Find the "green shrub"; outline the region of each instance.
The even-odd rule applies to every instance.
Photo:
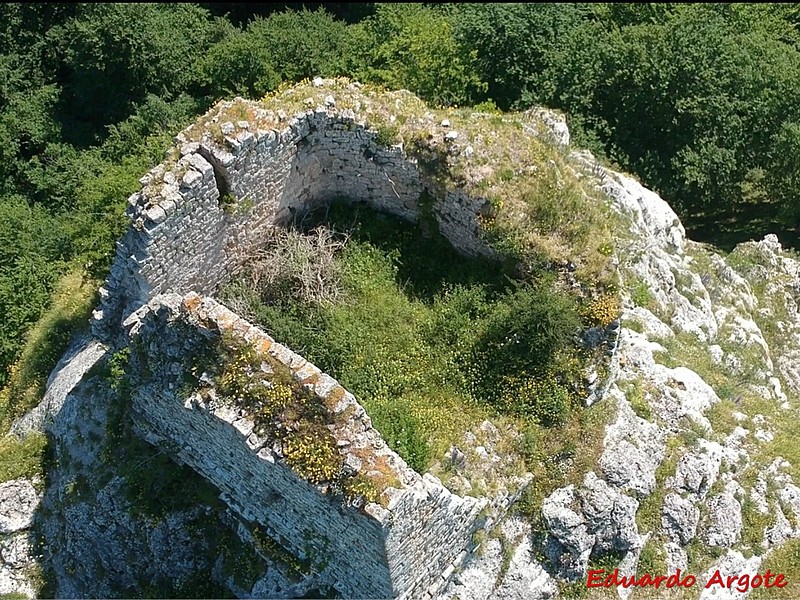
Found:
[[[414,225],[361,208],[334,205],[328,214],[332,227],[348,231],[348,243],[334,255],[343,288],[340,298],[331,304],[285,303],[265,304],[257,291],[239,282],[228,286],[222,293],[228,305],[242,307],[271,334],[338,379],[363,404],[389,445],[416,469],[424,471],[453,444],[461,443],[463,432],[498,413],[522,417],[545,426],[567,426],[575,412],[581,360],[574,349],[573,336],[580,323],[575,303],[546,278],[536,285],[510,282],[510,266],[482,259],[464,259],[434,231],[423,233]],[[583,428],[566,428],[570,435]]]
[[[650,420],[652,417],[652,410],[645,396],[645,390],[641,381],[637,379],[638,380],[633,381],[626,390],[626,397],[630,403],[632,408],[636,415],[646,420]]]
[[[131,354],[130,347],[125,347],[116,352],[109,358],[107,366],[110,385],[113,390],[118,392],[127,386],[127,380],[128,376],[127,371]]]
[[[378,145],[383,146],[391,146],[396,144],[400,141],[399,128],[391,125],[383,125],[378,127],[377,128],[377,132],[375,140]]]
[[[482,372],[478,384],[481,389],[480,394],[489,401],[496,395],[496,391],[503,388],[506,380],[522,377],[546,378],[561,370],[556,365],[556,357],[573,345],[573,336],[580,327],[580,322],[575,301],[565,294],[559,292],[546,280],[535,286],[519,286],[501,299],[487,320],[482,334],[476,339],[473,362]],[[549,404],[553,407],[559,402],[559,393],[550,396]]]
[[[570,392],[566,387],[560,384],[551,376],[540,378],[524,376],[511,376],[506,379],[505,384],[500,390],[499,399],[500,408],[505,412],[531,418],[542,425],[549,426],[561,425],[565,423],[568,417],[572,406]]]
[[[651,536],[641,551],[637,568],[637,576],[642,576],[649,573],[652,576],[663,575],[667,574],[666,556],[663,544],[660,540]]]
[[[381,433],[389,445],[406,460],[410,467],[419,472],[425,472],[428,468],[432,458],[431,447],[427,439],[423,434],[419,421],[412,416],[408,407],[399,402],[392,402],[381,405],[377,405],[371,415],[377,425],[379,424]]]
[[[654,298],[647,283],[642,280],[637,280],[631,291],[631,298],[636,306],[640,306],[645,308],[649,308],[654,299]]]

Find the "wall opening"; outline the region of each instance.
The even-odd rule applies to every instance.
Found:
[[[234,203],[237,199],[233,194],[231,189],[230,180],[227,172],[220,162],[207,148],[201,146],[197,149],[197,153],[211,165],[213,170],[216,186],[219,193],[218,202],[222,205],[229,205]]]

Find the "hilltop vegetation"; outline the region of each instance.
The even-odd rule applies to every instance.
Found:
[[[683,211],[683,216],[731,215],[740,230],[748,213],[779,214],[790,225],[796,217],[800,147],[800,10],[796,4],[628,5],[367,5],[357,8],[331,5],[335,15],[320,9],[243,15],[239,7],[237,24],[198,5],[7,5],[0,7],[0,283],[0,310],[5,318],[0,341],[0,416],[7,426],[20,397],[35,397],[71,331],[84,322],[92,290],[104,276],[125,223],[121,216],[126,197],[138,188],[138,178],[164,155],[172,136],[218,99],[235,95],[260,97],[282,84],[308,77],[346,75],[365,82],[409,89],[434,106],[478,105],[481,110],[523,109],[537,102],[566,111],[578,145],[586,145],[634,173]],[[38,348],[22,354],[26,338]],[[80,292],[55,294],[56,289]]]
[[[534,471],[543,456],[556,454],[573,457],[575,448],[594,435],[580,410],[586,393],[583,370],[592,355],[576,343],[575,331],[594,324],[592,315],[581,314],[575,297],[558,288],[548,272],[521,280],[513,274],[513,263],[460,257],[444,238],[434,233],[423,234],[417,226],[364,209],[336,203],[325,215],[318,214],[310,231],[278,230],[261,255],[221,295],[223,301],[335,377],[360,400],[389,445],[419,472],[426,472],[453,444],[461,444],[465,431],[476,430],[486,418],[525,431],[514,450],[530,461],[526,468]],[[547,478],[547,490],[578,468]]]

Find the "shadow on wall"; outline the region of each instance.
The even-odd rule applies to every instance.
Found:
[[[375,134],[347,117],[323,112],[309,112],[301,119],[292,119],[284,130],[259,131],[258,137],[244,127],[237,135],[230,134],[224,147],[207,137],[202,143],[189,141],[185,134],[179,135],[181,157],[176,163],[159,165],[143,179],[143,189],[128,200],[132,226],[118,245],[116,260],[101,293],[101,304],[94,318],[93,332],[102,339],[111,339],[125,318],[152,297],[166,292],[213,294],[262,243],[268,230],[340,197],[365,202],[378,211],[414,221],[420,214],[419,199],[428,187],[416,163],[406,157],[401,147],[379,147]],[[492,254],[479,237],[477,216],[486,202],[450,190],[433,205],[442,234],[464,255]]]

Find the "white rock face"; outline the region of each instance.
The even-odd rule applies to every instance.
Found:
[[[544,502],[542,506],[542,514],[553,542],[548,549],[549,559],[556,564],[560,564],[562,570],[565,574],[582,577],[586,570],[591,552],[594,545],[594,536],[589,534],[586,519],[580,510],[580,501],[573,485],[554,491]]]
[[[740,539],[742,523],[741,505],[736,496],[744,493],[742,487],[735,481],[731,481],[722,493],[709,499],[707,503],[709,514],[709,521],[703,532],[702,538],[709,545],[728,548],[735,544]]]
[[[689,240],[676,214],[665,201],[632,178],[600,166],[587,151],[571,154],[576,169],[606,192],[612,206],[626,221],[617,235],[616,263],[620,268],[624,292],[621,327],[603,402],[612,414],[599,464],[577,484],[554,490],[541,505],[547,536],[546,547],[536,549],[529,525],[511,518],[500,528],[503,539],[488,539],[480,553],[455,575],[441,598],[552,598],[557,592],[556,582],[533,557],[543,550],[562,578],[584,578],[591,558],[619,552],[622,572],[633,573],[646,538],[664,545],[669,572],[690,568],[685,546],[693,542],[729,550],[705,576],[719,570],[723,575],[755,572],[764,550],[800,536],[800,490],[787,472],[789,465],[779,456],[752,481],[738,475],[743,469],[762,464],[753,454],[774,443],[779,432],[767,418],[748,414],[740,405],[731,415],[736,425],[723,434],[713,431],[711,408],[741,403],[743,392],[763,399],[770,409],[780,407],[793,419],[800,387],[800,262],[783,251],[775,236],[741,245],[726,259]],[[276,194],[275,206],[267,207],[271,220],[325,196],[356,193],[377,209],[413,220],[426,178],[404,158],[402,147],[390,148],[374,161],[371,138],[358,123],[359,137],[333,119],[337,100],[329,94],[316,111],[310,110],[302,119],[277,112],[283,131],[262,131],[245,121],[220,123],[231,148],[202,152],[199,143],[183,140],[180,177],[157,166],[142,183],[152,184],[161,170],[164,186],[154,206],[144,192],[131,198],[131,213],[143,230],[120,244],[123,265],[101,291],[104,301],[97,313],[97,323],[118,322],[130,305],[107,301],[121,296],[133,305],[167,289],[201,285],[212,291],[239,256],[221,252],[242,242],[260,243],[261,235],[246,216],[238,221],[220,213],[218,197],[226,186],[243,197],[252,192]],[[38,499],[28,481],[0,485],[0,492],[0,594],[26,589],[14,574],[29,552],[23,532],[30,524]],[[73,389],[107,349],[94,340],[77,340],[51,376],[44,402],[13,426],[18,434],[36,428],[61,413]],[[484,199],[450,191],[443,204],[442,234],[468,255],[484,255],[490,252],[476,231]],[[88,562],[90,555],[117,556],[126,545],[125,535],[92,547],[112,520],[85,507],[66,523],[63,547],[83,539],[74,555]],[[546,136],[555,145],[567,147],[571,139],[563,116],[537,107],[524,127],[527,133]],[[747,560],[739,551],[744,527],[743,507],[775,518],[763,533],[763,545],[748,549],[757,554]],[[273,572],[263,576],[252,595],[306,594],[309,582],[298,585]],[[640,531],[635,518],[641,502],[655,492],[665,496],[653,531]],[[455,149],[467,135],[441,120],[442,136]],[[295,156],[299,167],[264,163],[260,156]],[[85,573],[81,584],[61,583],[63,595],[79,595],[92,576]],[[62,436],[74,457],[83,463],[80,436]],[[703,599],[739,597],[724,589],[703,590]],[[737,381],[733,391],[720,388],[716,376],[723,374]],[[183,209],[202,215],[203,228],[184,218]],[[252,424],[234,420],[233,425],[244,437],[252,432]],[[340,162],[339,177],[320,177],[335,161]],[[139,246],[147,246],[154,261],[137,261]],[[340,117],[353,121],[362,104],[357,102],[353,111],[340,111]],[[629,384],[646,390],[642,397],[626,397]],[[216,180],[218,168],[228,171],[224,187]],[[80,430],[88,420],[75,417],[69,426]],[[494,454],[479,446],[487,463]],[[175,245],[194,250],[176,255]],[[171,235],[150,236],[160,227]],[[314,78],[314,87],[326,85],[325,79]],[[633,296],[634,286],[647,292]],[[176,525],[165,538],[180,530]]]
[[[761,557],[755,555],[746,560],[740,552],[729,550],[727,554],[719,560],[707,571],[702,575],[698,575],[696,587],[703,586],[710,580],[717,570],[722,577],[723,581],[727,581],[727,577],[731,575],[749,575],[751,579],[757,573],[761,563]],[[702,588],[699,600],[739,600],[745,596],[735,588],[729,589],[715,584],[708,588]]]
[[[82,337],[78,337],[72,341],[64,356],[60,360],[48,380],[46,391],[43,399],[37,406],[13,424],[11,428],[11,433],[21,436],[32,430],[41,431],[46,423],[58,414],[64,404],[66,397],[95,363],[102,357],[107,350],[106,346],[97,341]]]
[[[713,448],[717,451],[703,453],[691,452],[684,455],[681,459],[676,470],[675,477],[671,480],[671,484],[677,491],[690,494],[696,499],[704,498],[717,479],[722,458],[722,454],[719,445],[715,444]]]
[[[662,510],[662,526],[669,536],[672,541],[684,546],[690,542],[695,536],[700,515],[699,509],[689,500],[683,498],[677,494],[671,492],[665,498]]]
[[[639,417],[632,410],[621,392],[615,387],[606,395],[609,403],[615,398],[619,407],[617,420],[608,428],[604,442],[605,448],[600,461],[600,467],[608,482],[621,490],[630,491],[642,496],[646,496],[652,493],[656,485],[655,474],[657,468],[663,458],[665,450],[665,434],[657,425]]]
[[[620,492],[601,479],[593,471],[585,475],[581,488],[576,489],[572,485],[555,491],[543,502],[542,513],[551,537],[547,550],[550,559],[568,577],[585,577],[591,553],[599,554],[611,552],[623,553],[643,545],[643,540],[639,535],[635,517],[639,505],[635,499]]]
[[[30,598],[34,597],[36,592],[30,580],[30,570],[35,561],[30,543],[29,530],[41,499],[30,481],[26,479],[18,479],[0,484],[0,594],[21,594]]]
[[[533,557],[530,525],[525,521],[516,517],[512,517],[503,523],[501,530],[502,539],[492,538],[486,541],[478,555],[459,573],[455,575],[452,582],[441,596],[439,600],[500,600],[508,598],[519,600],[547,600],[557,597],[558,588],[556,582]],[[503,571],[503,559],[504,547],[512,547],[511,559]]]
[[[532,560],[532,550],[529,538],[527,535],[514,551],[507,571],[500,585],[491,597],[498,600],[502,599],[521,600],[546,600],[556,597],[558,589],[556,582],[539,564]]]
[[[35,511],[39,503],[40,499],[31,482],[26,479],[19,479],[0,484],[0,534],[14,533],[27,528],[31,525]]]
[[[653,532],[670,541],[665,544],[668,571],[690,568],[684,546],[697,537],[708,547],[739,548],[744,524],[742,503],[749,498],[750,509],[775,518],[764,532],[764,548],[800,535],[800,490],[786,472],[788,464],[779,457],[758,476],[755,486],[744,488],[736,478],[751,462],[753,452],[775,440],[775,430],[762,415],[748,415],[738,409],[730,414],[736,426],[726,437],[715,434],[707,413],[721,398],[693,366],[699,360],[703,373],[717,370],[738,381],[747,381],[749,393],[791,411],[792,395],[800,391],[800,324],[797,308],[800,263],[785,254],[774,236],[740,246],[735,252],[738,273],[722,257],[687,239],[677,216],[663,200],[630,178],[597,166],[589,153],[573,153],[574,162],[595,175],[611,198],[613,206],[628,218],[630,227],[618,262],[627,279],[646,289],[650,298],[647,307],[625,302],[614,373],[604,399],[617,416],[607,428],[600,466],[607,485],[643,498],[663,485],[665,494],[659,527]],[[578,573],[598,522],[582,510],[580,492],[559,490],[548,498],[546,523],[561,552],[568,550],[570,564]],[[666,456],[666,442],[684,434],[690,426],[697,441],[685,437],[672,456],[677,466],[660,482],[655,475]],[[759,566],[759,556],[746,560],[733,549],[716,565],[734,575]],[[623,390],[634,383],[646,391],[633,407]],[[680,339],[679,349],[690,342],[697,355],[675,353],[676,338]],[[702,598],[728,598],[723,592],[707,590]],[[641,418],[642,401],[651,410],[652,418]],[[765,323],[772,331],[772,339],[764,333]],[[620,569],[629,562],[630,551],[620,565]],[[758,555],[763,547],[752,548]]]
[[[564,116],[549,109],[542,107],[535,107],[528,110],[525,114],[533,116],[544,125],[546,131],[539,131],[534,127],[531,133],[548,138],[557,145],[565,147],[569,146],[570,142],[570,133]]]

